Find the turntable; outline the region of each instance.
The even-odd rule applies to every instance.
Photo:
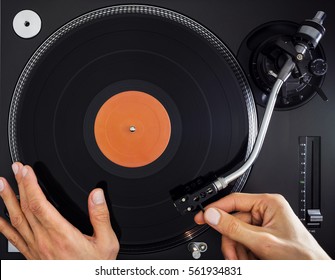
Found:
[[[331,166],[334,153],[332,122],[334,115],[332,90],[335,86],[331,81],[334,43],[333,37],[324,35],[323,20],[328,34],[333,32],[335,10],[329,6],[311,1],[281,2],[276,9],[271,10],[265,0],[251,5],[236,1],[229,5],[223,1],[180,1],[174,4],[163,1],[145,1],[129,4],[124,1],[72,1],[59,0],[57,4],[32,1],[1,2],[1,60],[0,127],[3,134],[0,147],[2,175],[11,179],[10,164],[14,161],[21,161],[32,166],[47,197],[70,222],[88,235],[92,232],[86,208],[88,194],[95,187],[103,188],[109,203],[112,223],[121,243],[120,259],[221,259],[219,235],[206,226],[197,226],[193,220],[195,211],[208,203],[232,192],[267,192],[280,193],[285,196],[301,220],[314,235],[330,256],[335,257],[335,248],[331,238],[335,229],[332,204],[335,195]],[[1,237],[1,259],[19,259],[23,257]],[[319,31],[308,37],[308,28]],[[6,211],[1,203],[0,210],[3,216]],[[299,6],[299,14],[293,6]]]

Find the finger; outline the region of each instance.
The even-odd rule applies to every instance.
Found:
[[[21,163],[17,162],[12,165],[12,167],[13,171],[20,190],[24,196],[24,199],[28,199],[28,193],[29,195],[29,199],[46,199],[45,195],[44,194],[38,185],[37,179],[34,172],[31,167],[27,165],[23,166]]]
[[[237,242],[227,237],[223,236],[222,237],[221,248],[223,255],[226,260],[238,260],[237,252],[236,250],[236,246]]]
[[[20,184],[22,176],[21,175],[22,172],[21,171],[23,167],[23,166],[20,162],[16,162],[12,164],[12,168],[15,178],[16,179],[19,191],[20,198],[20,202],[24,202],[26,201],[26,197],[25,192],[22,186],[22,184]]]
[[[257,202],[263,200],[266,194],[256,194],[236,193],[232,193],[206,206],[204,210],[211,208],[218,208],[228,213],[238,211],[246,212],[250,212],[254,209],[259,205]],[[200,212],[195,215],[194,219],[196,223],[201,224],[205,223],[203,212]]]
[[[28,259],[32,259],[32,256],[30,252],[27,244],[25,241],[15,228],[12,227],[6,220],[1,217],[0,218],[0,232],[7,238],[10,243],[14,246]]]
[[[257,258],[257,256],[251,251],[249,251],[248,254],[248,259],[251,260],[259,260],[259,258]]]
[[[243,245],[239,243],[236,243],[236,249],[238,260],[248,260],[249,258],[248,253],[250,250],[248,249]]]
[[[23,181],[22,170],[24,166],[19,162],[17,162],[13,163],[12,168],[15,178],[16,179],[19,191],[20,203],[21,209],[25,216],[33,231],[33,228],[39,225],[38,221],[30,211],[29,206],[28,200],[27,198],[25,189],[23,185]]]
[[[17,229],[17,230],[28,244],[31,244],[34,240],[34,236],[31,228],[26,218],[21,210],[19,203],[14,192],[7,182],[4,178],[0,178],[0,194],[5,204],[8,211],[11,223],[13,227]]]
[[[231,260],[244,259],[248,259],[248,255],[247,254],[248,250],[245,249],[244,252],[242,248],[244,246],[231,239],[227,237],[223,236],[222,237],[222,247],[221,245],[222,252],[226,260],[227,259]],[[251,223],[252,217],[251,219],[251,214],[249,213],[238,212],[238,213],[233,214],[233,216],[246,223]]]
[[[34,231],[34,227],[38,227],[38,225],[47,229],[57,229],[60,225],[64,230],[63,226],[70,226],[70,223],[64,218],[60,214],[54,207],[46,198],[39,185],[35,174],[33,170],[30,166],[26,165],[21,168],[21,171],[16,174],[17,179],[20,187],[25,194],[25,198],[27,205],[27,210],[25,214]]]
[[[92,225],[94,230],[94,235],[98,242],[106,243],[109,242],[118,242],[115,234],[113,230],[111,225],[109,212],[105,198],[104,193],[102,189],[94,189],[90,194],[88,200],[88,207],[90,219]]]
[[[247,254],[251,251],[250,250],[240,243],[236,242],[235,243],[235,249],[237,256],[238,260],[247,260],[249,259],[249,255]],[[252,215],[249,213],[242,212],[238,212],[234,214],[233,215],[233,216],[243,222],[248,224],[252,224]]]
[[[205,223],[204,214],[204,212],[203,211],[199,211],[194,217],[194,221],[198,224],[201,225]],[[224,210],[223,208],[225,208],[228,206],[224,207],[222,205],[226,202],[222,201],[223,199],[220,200],[215,202],[205,207],[205,209],[207,209],[213,207],[215,208],[216,207],[221,209]],[[247,222],[251,224],[252,223],[248,221],[251,219],[251,215],[249,215],[249,218],[244,222]],[[236,210],[234,210],[230,211],[226,210],[224,211],[227,212],[231,212]],[[231,205],[230,208],[231,209],[232,209]],[[233,199],[235,198],[233,197],[232,197]],[[243,210],[238,210],[241,211]],[[234,202],[235,204],[235,201]]]
[[[224,197],[219,200],[214,202],[206,207],[205,209],[212,208],[218,208],[228,213],[238,211],[245,212],[249,212],[257,210],[264,205],[268,205],[263,201],[269,201],[275,195],[261,194],[257,194],[237,193],[233,193]]]
[[[236,212],[238,213],[231,214],[231,215],[240,220],[246,223],[251,224],[252,224],[252,217],[251,213],[247,212]]]
[[[100,246],[101,252],[105,251],[109,258],[115,259],[119,251],[119,243],[115,233],[113,230],[111,225],[109,212],[102,188],[101,189],[94,189],[90,194],[88,200],[88,205],[90,220],[94,230],[94,237],[98,246]]]
[[[200,225],[206,224],[205,223],[204,217],[203,213],[205,212],[201,211],[197,213],[194,217],[195,224],[196,223]]]
[[[260,231],[266,231],[266,229],[248,224],[233,216],[219,209],[215,208],[210,208],[205,211],[204,217],[207,223],[212,227],[223,235],[244,245],[252,250],[254,249],[255,245],[261,236]]]

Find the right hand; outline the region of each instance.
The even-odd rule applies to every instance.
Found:
[[[195,217],[195,223],[202,224],[206,223],[222,234],[222,251],[225,259],[331,259],[304,226],[295,214],[286,200],[281,195],[233,193],[207,206],[205,212],[200,212]],[[233,214],[228,214],[231,212],[237,212]]]

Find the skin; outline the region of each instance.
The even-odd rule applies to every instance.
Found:
[[[27,259],[115,259],[119,251],[119,243],[111,225],[108,209],[101,189],[93,189],[88,198],[88,207],[90,220],[94,230],[93,236],[88,236],[83,234],[66,220],[61,215],[47,200],[38,184],[35,174],[31,167],[15,162],[13,169],[19,190],[20,203],[5,178],[0,178],[3,185],[0,195],[8,210],[10,217],[10,223],[0,216],[0,232],[17,247]],[[285,199],[281,195],[235,193],[227,196],[208,206],[204,212],[198,213],[195,217],[196,223],[201,224],[207,223],[222,234],[222,251],[225,259],[330,259],[316,241],[299,220]]]
[[[88,207],[90,220],[94,230],[93,236],[88,236],[83,234],[65,219],[60,214],[47,200],[37,182],[36,177],[31,167],[22,165],[21,163],[14,163],[13,169],[18,186],[20,195],[20,204],[18,201],[12,189],[4,178],[0,178],[2,180],[4,187],[0,194],[9,212],[11,224],[7,222],[4,218],[0,217],[0,232],[15,246],[16,246],[27,259],[115,259],[119,250],[119,244],[116,236],[111,226],[108,209],[101,189],[96,189],[91,192],[88,198]]]
[[[222,234],[222,251],[225,258],[233,260],[242,259],[277,259],[281,260],[286,259],[330,259],[330,258],[300,221],[291,208],[287,201],[281,195],[265,194],[254,194],[234,193],[223,198],[206,207],[205,212],[198,213],[195,217],[196,224],[202,224],[206,223]]]

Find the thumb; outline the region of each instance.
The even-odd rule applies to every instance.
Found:
[[[261,228],[259,227],[248,224],[228,213],[216,208],[210,208],[205,211],[204,216],[205,221],[213,228],[219,232],[223,235],[248,247],[251,251],[257,242],[261,237]]]
[[[88,207],[90,220],[94,230],[94,235],[98,242],[111,242],[118,242],[115,234],[113,230],[111,225],[109,212],[105,198],[104,193],[102,189],[94,189],[90,194],[88,200]]]

